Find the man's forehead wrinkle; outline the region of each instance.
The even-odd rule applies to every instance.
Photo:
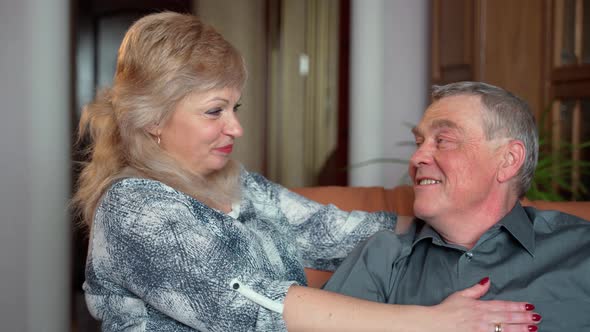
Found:
[[[429,125],[422,124],[418,126],[412,128],[412,133],[416,136],[424,136],[424,131],[425,127],[432,130],[445,129],[445,128],[457,130],[463,132],[463,128],[455,122],[447,119],[435,119]]]
[[[463,130],[462,129],[457,123],[447,119],[434,119],[431,124],[431,128],[435,129],[448,128],[452,129]]]

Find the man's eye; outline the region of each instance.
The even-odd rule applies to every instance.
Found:
[[[205,114],[212,116],[219,116],[222,111],[222,109],[220,108],[214,108],[216,109],[212,109],[205,112]]]
[[[236,104],[233,109],[235,113],[236,112],[237,112],[242,105],[243,104]]]

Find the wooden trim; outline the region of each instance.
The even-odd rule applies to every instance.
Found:
[[[166,10],[183,13],[192,13],[194,2],[187,0],[169,0],[165,1],[155,0],[136,0],[114,1],[94,0],[90,2],[92,7],[93,13],[100,16],[123,12],[131,12],[135,13],[139,12],[152,13]],[[80,3],[83,0],[79,0]]]
[[[470,64],[456,64],[452,65],[448,65],[439,67],[439,73],[441,73],[441,79],[436,84],[446,84],[461,81],[468,81],[473,79],[473,74],[472,70],[473,66]]]
[[[303,185],[314,185],[314,150],[317,146],[318,142],[316,134],[314,113],[320,111],[318,107],[318,88],[321,84],[318,72],[322,71],[322,63],[323,61],[321,53],[323,51],[320,46],[322,40],[323,26],[318,22],[320,4],[316,1],[312,0],[306,0],[305,3],[305,52],[308,57],[309,72],[305,75],[304,100],[304,107],[302,116],[303,126],[302,138],[303,142],[302,160],[303,168]]]
[[[552,73],[552,81],[557,82],[580,81],[590,80],[590,64],[582,64],[580,65],[573,65],[565,66],[558,68],[554,69]]]
[[[480,0],[475,2],[474,13],[475,34],[478,38],[474,44],[474,55],[473,72],[475,80],[482,81],[486,80],[485,66],[486,58],[486,39],[487,23],[486,19],[487,11],[487,0]]]
[[[440,46],[441,22],[440,18],[441,14],[441,9],[440,0],[432,0],[432,16],[431,41],[432,45],[431,56],[431,83],[438,82],[442,79],[440,64]]]
[[[561,101],[557,100],[553,102],[551,113],[552,133],[551,142],[551,146],[552,156],[556,161],[559,156],[559,150],[561,139]],[[559,171],[557,168],[557,165],[553,164],[553,173],[556,179]],[[556,182],[552,182],[552,187],[554,191],[558,190],[558,185]]]
[[[543,12],[542,32],[543,44],[542,49],[541,70],[542,74],[539,86],[542,95],[540,99],[540,104],[542,107],[537,109],[535,114],[537,119],[541,119],[546,108],[551,102],[550,96],[551,88],[551,77],[553,58],[552,46],[553,44],[553,19],[552,10],[553,0],[544,0],[542,12]]]
[[[337,117],[337,138],[335,151],[329,157],[319,172],[317,179],[317,185],[335,185],[346,186],[348,183],[348,172],[345,170],[349,163],[348,159],[349,133],[349,76],[350,69],[349,65],[350,61],[350,30],[351,26],[350,21],[350,0],[339,0],[338,37],[337,49],[338,57],[338,79],[336,83],[337,95],[336,107]]]
[[[268,39],[267,52],[267,69],[267,105],[266,112],[267,116],[266,125],[266,130],[268,139],[265,151],[266,161],[265,176],[275,181],[280,180],[282,163],[279,152],[279,148],[282,143],[281,126],[281,115],[279,111],[282,107],[281,102],[281,73],[282,67],[281,63],[282,59],[281,46],[282,20],[281,16],[282,10],[282,4],[280,0],[267,0],[268,29],[267,32]]]
[[[576,0],[576,6],[574,34],[574,52],[578,64],[582,64],[583,36],[583,0]]]
[[[463,31],[465,31],[465,46],[463,49],[463,63],[468,64],[472,64],[474,52],[473,48],[474,44],[474,33],[473,25],[475,20],[474,9],[474,5],[472,1],[469,0],[465,2],[466,10],[467,15],[464,20],[464,26]]]
[[[557,68],[561,65],[561,53],[563,46],[563,28],[564,4],[564,0],[554,0],[554,24],[553,28],[554,32],[553,57],[553,66]]]
[[[553,84],[552,90],[552,94],[553,98],[560,99],[569,99],[590,98],[590,80],[586,80],[584,81],[579,81],[557,82]]]
[[[579,148],[581,141],[581,104],[580,100],[577,100],[573,111],[572,128],[572,142],[573,146],[572,155],[572,159],[575,163],[580,161],[581,157],[581,152]],[[578,189],[580,181],[580,169],[579,164],[574,164],[572,168],[572,191],[575,199],[578,195]]]
[[[566,66],[554,69],[552,73],[552,92],[551,94],[553,98],[586,98],[590,97],[590,64],[584,64],[582,65],[574,65]]]

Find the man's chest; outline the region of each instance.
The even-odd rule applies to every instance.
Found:
[[[485,277],[489,277],[491,282],[490,290],[481,299],[486,300],[496,299],[528,302],[536,305],[536,310],[543,318],[540,328],[544,331],[590,331],[590,259],[582,252],[560,248],[560,252],[548,247],[538,246],[534,256],[514,241],[504,238],[476,247],[472,250],[466,251],[425,243],[416,246],[409,257],[400,264],[398,273],[392,284],[388,303],[434,305],[441,302],[452,293],[472,286]]]

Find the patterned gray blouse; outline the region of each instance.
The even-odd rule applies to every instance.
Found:
[[[256,292],[282,304],[289,286],[295,284],[306,285],[303,267],[333,270],[358,243],[380,229],[395,227],[396,215],[389,213],[344,212],[331,205],[321,205],[296,194],[256,174],[243,171],[241,176],[242,196],[237,219],[222,213],[158,181],[135,178],[127,178],[114,183],[104,195],[97,209],[91,233],[84,288],[88,307],[94,317],[102,321],[102,331],[286,331],[282,315],[257,304],[230,287],[230,281],[236,278]]]

